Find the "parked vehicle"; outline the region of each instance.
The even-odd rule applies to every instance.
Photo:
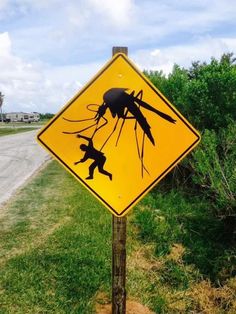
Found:
[[[38,122],[40,119],[40,114],[35,112],[32,113],[16,112],[5,113],[5,122],[27,122],[25,123]]]

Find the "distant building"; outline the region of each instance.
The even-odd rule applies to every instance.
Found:
[[[27,122],[29,123],[34,122],[38,122],[40,119],[40,114],[36,112],[29,113],[19,112],[10,112],[5,114],[5,121],[10,122]]]

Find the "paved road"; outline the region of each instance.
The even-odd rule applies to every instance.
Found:
[[[39,146],[35,139],[37,131],[31,131],[23,133],[19,133],[15,135],[1,136],[0,139],[0,206],[15,192],[17,188],[21,186],[26,180],[28,178],[49,158],[48,154]]]

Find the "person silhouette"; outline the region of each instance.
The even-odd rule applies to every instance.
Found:
[[[73,164],[76,165],[80,163],[82,163],[90,159],[94,160],[90,166],[89,167],[89,175],[86,179],[88,180],[93,178],[95,168],[98,167],[99,172],[109,177],[110,180],[112,180],[112,174],[105,170],[104,169],[104,165],[106,161],[106,158],[102,152],[97,150],[94,148],[92,139],[82,135],[80,135],[78,133],[77,137],[80,138],[84,139],[88,141],[88,145],[82,144],[80,145],[80,149],[85,152],[84,157],[78,161]]]

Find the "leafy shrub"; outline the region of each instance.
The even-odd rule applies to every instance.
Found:
[[[220,131],[218,136],[215,131],[205,130],[202,141],[198,148],[193,153],[191,163],[194,173],[193,180],[202,187],[203,187],[207,194],[212,200],[212,202],[216,215],[222,218],[229,216],[236,216],[236,162],[235,164],[236,156],[236,140],[235,136],[236,132],[236,125],[234,121],[232,121],[227,128]]]
[[[145,71],[145,74],[153,83],[181,112],[197,128],[201,130],[210,129],[218,130],[225,127],[231,119],[236,120],[236,70],[235,59],[232,54],[224,54],[219,61],[213,58],[209,64],[197,62],[193,62],[191,67],[188,69],[181,68],[177,65],[174,66],[172,72],[166,77],[162,72],[154,71],[149,72]]]
[[[203,135],[202,142],[199,146],[188,159],[183,160],[179,166],[165,179],[166,187],[180,187],[184,186],[186,191],[195,195],[206,197],[211,200],[210,206],[213,210],[214,215],[224,221],[225,225],[225,231],[231,239],[235,239],[236,225],[236,148],[235,140],[236,130],[236,70],[235,59],[232,54],[224,54],[219,61],[213,58],[209,64],[197,62],[193,62],[189,69],[183,69],[176,65],[173,67],[173,71],[167,77],[161,72],[144,72],[161,91],[180,111],[194,126],[202,131]]]

